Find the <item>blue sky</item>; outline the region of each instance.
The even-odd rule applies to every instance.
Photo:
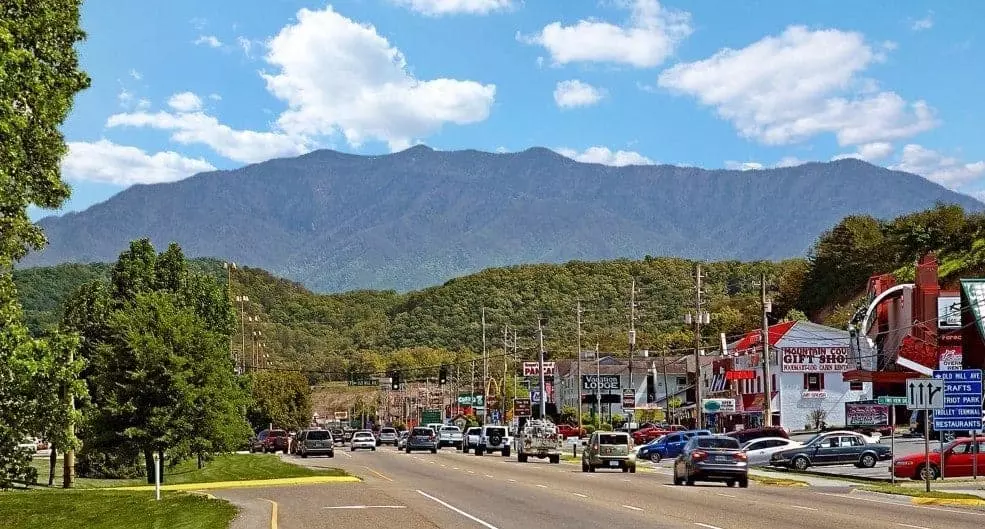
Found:
[[[81,210],[133,184],[172,181],[212,168],[224,169],[321,148],[376,155],[423,142],[437,149],[520,150],[543,145],[578,160],[610,164],[665,163],[716,168],[758,169],[849,156],[916,173],[979,198],[985,197],[985,107],[981,94],[985,73],[980,61],[985,43],[976,31],[985,14],[985,2],[824,1],[660,2],[649,0],[230,0],[150,2],[87,0],[82,11],[88,39],[80,48],[82,63],[94,82],[78,99],[64,130],[71,147],[62,171],[75,190],[67,210]]]

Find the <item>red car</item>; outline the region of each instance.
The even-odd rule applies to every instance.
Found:
[[[557,426],[559,435],[566,438],[571,437],[576,437],[580,438],[585,436],[585,429],[583,428],[579,429],[577,426],[568,424],[561,424]]]
[[[671,430],[665,427],[652,426],[638,430],[632,434],[633,439],[635,444],[640,445],[644,445],[652,440],[667,434],[671,432]]]
[[[944,460],[943,471],[946,477],[969,477],[973,475],[973,469],[976,456],[971,438],[959,438],[946,445],[943,452],[934,452],[929,454],[930,464],[929,471],[931,479],[938,479],[941,475],[941,459],[943,454]],[[926,466],[925,453],[915,453],[896,459],[894,466],[891,470],[897,477],[907,479],[923,479]],[[977,465],[979,473],[983,473],[985,465],[985,437],[977,439]]]

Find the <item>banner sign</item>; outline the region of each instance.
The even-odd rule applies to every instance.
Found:
[[[851,369],[849,358],[849,347],[792,347],[782,348],[781,366],[782,372],[843,372]]]
[[[636,403],[636,394],[634,390],[630,389],[623,390],[622,404],[622,408],[627,409],[635,409]]]
[[[621,381],[619,375],[611,375],[607,374],[603,375],[590,375],[582,374],[582,390],[594,392],[596,389],[601,390],[616,390],[621,389]]]
[[[483,406],[483,396],[481,395],[459,394],[457,401],[459,405],[466,406]]]
[[[730,414],[736,412],[736,401],[733,399],[702,399],[702,408],[704,412],[709,414],[720,413]]]
[[[752,370],[730,370],[726,371],[725,378],[727,381],[740,380],[752,380],[756,378],[756,371]]]
[[[963,367],[963,362],[962,345],[941,345],[939,348],[939,370],[961,370]]]
[[[539,362],[523,362],[523,377],[536,377],[540,375],[539,366]],[[544,362],[544,376],[554,376],[555,366],[555,362]]]
[[[865,404],[846,402],[845,407],[846,427],[863,427],[886,426],[890,425],[890,411],[888,405],[874,404]]]
[[[514,400],[514,415],[518,417],[531,417],[531,399],[524,399],[518,398]]]

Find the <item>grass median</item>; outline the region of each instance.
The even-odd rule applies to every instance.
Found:
[[[45,491],[33,490],[0,493],[0,525],[8,529],[161,529],[226,529],[237,513],[236,508],[224,501],[186,493],[163,493],[161,501],[155,501],[153,494],[124,491],[90,490],[53,490]]]
[[[909,487],[886,485],[868,485],[859,488],[859,490],[888,494],[900,495],[917,498],[926,498],[950,500],[978,500],[985,504],[985,501],[979,496],[971,494],[950,492],[938,490],[933,490],[929,492],[925,490]]]

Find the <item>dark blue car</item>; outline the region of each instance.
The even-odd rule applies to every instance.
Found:
[[[697,435],[711,435],[710,430],[688,430],[690,431],[675,432],[664,435],[639,448],[637,454],[637,459],[648,459],[654,462],[658,462],[664,458],[676,458],[682,451],[689,439]]]

